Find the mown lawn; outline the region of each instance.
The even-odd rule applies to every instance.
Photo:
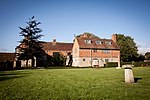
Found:
[[[92,99],[99,100],[150,100],[150,67],[138,67],[133,69],[135,78],[136,78],[137,82],[138,83],[132,84],[128,84],[124,83],[124,69],[106,68],[95,69],[89,68],[82,68],[60,69],[38,69],[7,71],[0,72],[0,100],[17,100],[15,99],[24,100],[38,100],[36,99],[43,100],[55,99],[60,100],[76,100],[83,99],[94,100]]]

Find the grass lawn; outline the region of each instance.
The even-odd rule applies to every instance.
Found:
[[[83,100],[85,99],[94,100],[92,99],[99,100],[150,100],[150,67],[138,67],[133,69],[134,75],[136,79],[138,79],[137,83],[133,84],[128,84],[124,83],[124,69],[106,68],[94,69],[90,68],[86,68],[56,69],[33,69],[8,71],[4,71],[0,72],[0,100],[11,100],[15,99],[24,100],[38,100],[36,99],[45,100],[51,99],[66,100],[76,100],[80,99]]]

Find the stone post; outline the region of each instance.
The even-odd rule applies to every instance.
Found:
[[[134,83],[134,77],[132,69],[132,65],[123,65],[122,67],[124,68],[125,72],[124,74],[125,78],[125,83]]]

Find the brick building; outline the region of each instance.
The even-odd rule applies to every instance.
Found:
[[[41,42],[43,48],[42,48],[46,55],[52,56],[58,53],[63,55],[67,57],[66,65],[67,64],[68,64],[70,54],[73,60],[72,65],[73,66],[81,67],[96,66],[103,66],[108,62],[120,62],[120,49],[116,43],[116,35],[114,34],[112,35],[112,39],[102,39],[92,34],[86,33],[80,35],[76,37],[75,36],[74,43],[69,43],[57,42],[54,38],[52,42]],[[19,53],[19,51],[20,50],[16,49],[16,52]],[[30,63],[30,65],[34,65],[35,64],[31,64],[32,62],[31,60]],[[25,62],[22,61],[22,64],[25,64]],[[47,60],[46,58],[45,60]],[[36,62],[38,62],[37,60]]]
[[[52,42],[41,42],[42,48],[44,52],[42,57],[39,59],[38,59],[34,57],[34,59],[29,59],[28,62],[28,67],[35,66],[33,67],[41,66],[44,64],[42,63],[46,61],[48,56],[54,56],[54,55],[59,53],[60,54],[67,57],[66,61],[66,65],[67,63],[68,65],[69,57],[71,55],[72,51],[73,43],[66,43],[60,42],[56,42],[56,38],[55,40],[54,38]],[[16,52],[16,56],[15,63],[16,63],[18,55],[17,57],[17,54],[19,54],[21,53],[21,51],[20,47],[25,48],[27,47],[23,44],[20,44],[20,45],[16,47],[15,52]],[[27,62],[27,60],[23,60],[19,61],[21,62],[21,67],[25,67]],[[26,36],[25,39],[27,39]],[[15,65],[17,64],[13,64]],[[15,67],[17,66],[13,66]]]
[[[0,70],[6,70],[14,68],[13,67],[13,62],[15,58],[15,53],[6,53],[0,52]]]
[[[71,54],[72,52],[73,43],[66,43],[60,42],[56,42],[56,39],[53,39],[53,42],[44,42],[42,43],[43,49],[45,52],[46,53],[51,56],[52,56],[56,53],[59,53],[65,56],[67,56]]]
[[[107,62],[119,62],[117,61],[121,62],[119,61],[120,53],[120,49],[116,43],[116,35],[114,34],[112,35],[112,39],[102,39],[98,37],[91,34],[83,33],[85,34],[82,34],[76,37],[74,41],[73,50],[72,48],[73,54],[73,62],[72,66],[86,67],[89,66],[105,66],[103,65]]]
[[[70,61],[72,58],[69,57],[72,57],[72,53],[73,43],[66,43],[60,42],[56,42],[56,39],[53,39],[53,42],[44,42],[42,43],[43,49],[45,52],[47,54],[51,56],[53,56],[57,54],[60,54],[66,57],[66,65],[67,65],[71,66]]]

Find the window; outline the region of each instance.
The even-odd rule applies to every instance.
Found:
[[[113,44],[109,41],[106,41],[105,43],[106,45],[110,45]]]
[[[105,59],[105,62],[109,62],[109,59]]]
[[[110,50],[102,50],[103,53],[110,53]]]
[[[53,56],[59,56],[60,54],[60,52],[53,52]]]
[[[93,42],[90,40],[85,40],[86,45],[87,44],[91,44]]]
[[[66,54],[69,56],[72,54],[70,52]]]
[[[93,52],[97,52],[97,49],[94,49]]]
[[[98,40],[94,42],[97,44],[102,44],[103,42]]]

